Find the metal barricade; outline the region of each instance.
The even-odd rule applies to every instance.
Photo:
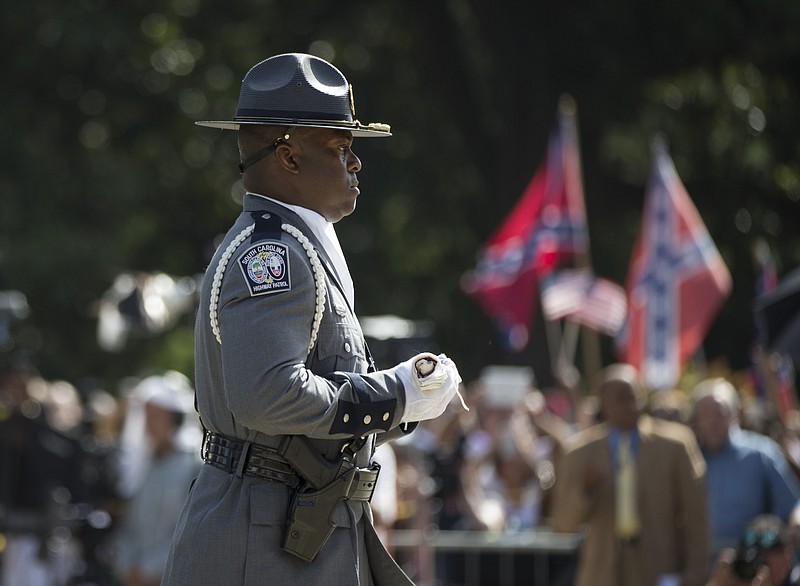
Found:
[[[418,586],[532,586],[569,586],[572,582],[581,534],[557,533],[544,528],[528,531],[498,533],[477,531],[444,531],[394,530],[391,534],[390,546],[398,560],[413,576]]]

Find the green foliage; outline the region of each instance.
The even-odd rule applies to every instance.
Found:
[[[586,197],[595,268],[600,274],[622,282],[639,221],[649,167],[648,144],[654,133],[666,134],[678,170],[734,275],[735,290],[706,342],[708,357],[726,356],[736,367],[745,367],[752,335],[753,243],[763,237],[777,255],[782,273],[800,263],[798,223],[800,103],[798,79],[800,8],[790,0],[763,2],[646,3],[437,1],[424,3],[361,0],[342,5],[321,0],[216,2],[193,0],[112,3],[104,0],[32,0],[23,7],[8,2],[1,8],[6,80],[1,94],[5,126],[0,142],[0,288],[24,291],[33,311],[26,324],[16,324],[18,345],[34,353],[45,376],[64,378],[99,377],[109,383],[158,366],[191,370],[191,315],[175,330],[155,339],[133,339],[122,355],[107,355],[96,344],[96,303],[119,272],[131,270],[195,276],[206,268],[216,238],[238,213],[237,153],[233,134],[194,127],[195,119],[226,119],[234,112],[240,78],[256,61],[284,51],[308,51],[333,60],[353,82],[359,119],[392,123],[394,138],[355,144],[364,165],[359,210],[338,229],[357,285],[359,314],[397,313],[405,317],[435,319],[438,344],[459,361],[468,379],[489,361],[534,361],[546,343],[537,337],[526,356],[504,356],[481,309],[459,291],[459,276],[474,265],[476,251],[509,211],[542,158],[560,93],[571,92],[578,104]]]

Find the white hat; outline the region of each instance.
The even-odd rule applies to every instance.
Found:
[[[176,371],[168,371],[161,375],[153,375],[145,378],[137,385],[134,391],[134,397],[144,404],[150,403],[171,411],[179,413],[191,413],[194,408],[194,391],[188,378],[184,375]]]

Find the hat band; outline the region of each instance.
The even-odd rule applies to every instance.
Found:
[[[322,121],[331,122],[329,121],[352,123],[352,119],[348,118],[342,119],[340,114],[328,114],[319,112],[287,111],[283,111],[256,109],[238,109],[234,120],[241,121],[263,119],[274,119],[304,121]]]

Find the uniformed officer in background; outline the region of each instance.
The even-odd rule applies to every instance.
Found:
[[[323,584],[352,586],[411,584],[375,535],[368,503],[380,467],[370,460],[375,446],[412,430],[415,422],[439,417],[458,390],[461,379],[454,363],[444,355],[420,354],[388,370],[375,370],[354,310],[353,285],[333,225],[354,211],[359,192],[357,175],[362,163],[352,150],[353,137],[390,137],[388,124],[361,124],[355,117],[352,88],[339,70],[324,60],[307,54],[282,54],[255,65],[244,77],[234,121],[197,123],[204,126],[238,131],[244,199],[242,212],[218,248],[203,281],[195,340],[197,406],[206,432],[201,470],[177,525],[163,585]]]

